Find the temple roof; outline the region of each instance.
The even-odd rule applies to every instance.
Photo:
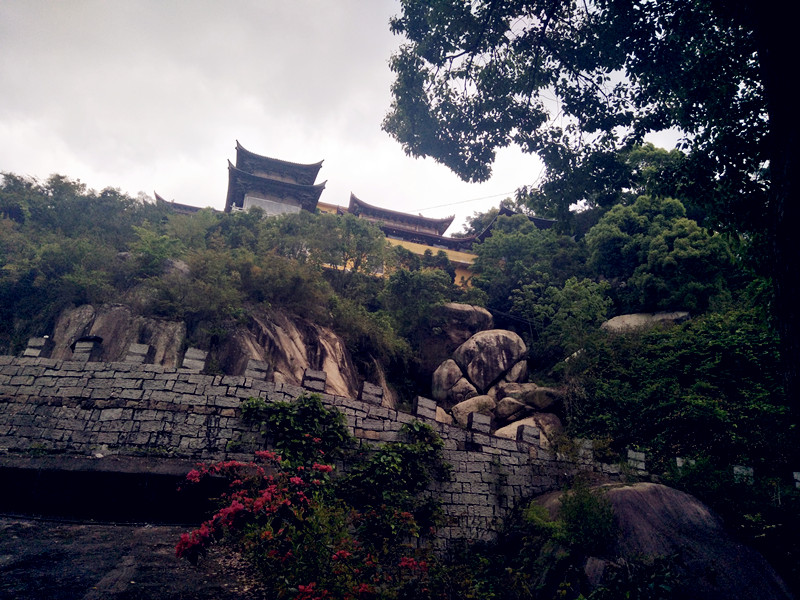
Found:
[[[497,214],[487,226],[478,234],[462,239],[467,240],[467,239],[478,242],[483,242],[486,238],[490,237],[497,220],[501,216],[514,216],[521,213],[517,213],[505,206],[501,205]],[[526,215],[529,221],[533,223],[538,229],[543,230],[552,228],[555,224],[557,220],[548,219],[540,217]]]
[[[476,236],[472,236],[467,238],[456,238],[443,236],[436,234],[423,231],[412,231],[405,228],[392,226],[392,224],[382,223],[380,228],[388,238],[397,238],[430,246],[434,249],[439,248],[467,252],[471,251],[472,243],[476,240]]]
[[[157,204],[164,204],[170,207],[175,212],[181,214],[193,214],[203,210],[199,207],[178,203],[174,201],[168,201],[156,192],[154,190],[154,196]]]
[[[295,163],[255,154],[246,149],[236,140],[236,167],[242,171],[252,173],[263,172],[275,175],[279,177],[288,177],[298,184],[303,185],[313,185],[323,162],[308,164]]]
[[[550,219],[534,216],[527,215],[529,221],[535,224],[538,229],[549,229],[553,227],[557,221],[553,219]],[[501,205],[499,209],[498,216],[513,216],[517,214],[523,214],[521,213],[517,213],[503,205]]]
[[[233,206],[242,207],[244,198],[247,192],[254,191],[279,198],[295,200],[301,208],[314,213],[320,196],[325,187],[326,182],[314,185],[297,184],[257,175],[241,170],[228,161],[229,181],[225,210],[229,213]]]
[[[392,226],[399,230],[419,232],[416,228],[420,227],[429,230],[434,230],[440,237],[452,223],[454,216],[436,219],[386,209],[368,204],[359,199],[351,193],[348,210],[351,214],[367,216],[384,222],[384,227]]]

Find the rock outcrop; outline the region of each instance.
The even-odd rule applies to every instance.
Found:
[[[442,362],[434,372],[432,378],[432,396],[442,408],[449,411],[455,421],[463,426],[467,424],[470,413],[479,413],[489,416],[496,435],[514,439],[519,425],[526,424],[536,426],[546,438],[551,441],[563,431],[560,416],[564,411],[564,391],[526,382],[528,374],[526,356],[527,349],[522,339],[515,332],[494,329],[477,332],[454,351],[452,357]]]
[[[262,361],[270,365],[270,374],[273,381],[299,385],[302,381],[304,370],[309,369],[324,371],[327,375],[326,392],[354,398],[358,396],[358,380],[355,367],[343,341],[331,330],[291,314],[280,311],[273,311],[267,314],[251,317],[247,328],[239,328],[219,352],[224,358],[223,370],[233,373],[243,373],[249,359]]]
[[[63,312],[56,323],[53,334],[53,348],[49,356],[58,359],[72,359],[74,342],[85,337],[93,337],[103,339],[98,348],[99,356],[98,360],[109,362],[124,360],[131,344],[144,344],[149,346],[148,362],[169,367],[177,367],[182,356],[182,348],[186,335],[186,329],[184,323],[149,318],[137,315],[127,306],[115,304],[97,307],[84,305]]]
[[[467,304],[455,303],[446,303],[439,311],[439,316],[442,322],[439,326],[452,346],[451,350],[462,344],[475,334],[493,327],[493,319],[491,313],[484,308]]]
[[[439,366],[434,372],[432,380],[432,396],[439,402],[450,406],[460,403],[467,399],[479,395],[477,389],[466,379],[457,363],[453,359],[448,359]]]
[[[355,367],[343,341],[332,330],[283,311],[271,311],[251,318],[247,326],[239,326],[220,347],[213,349],[212,358],[225,374],[244,375],[249,359],[269,364],[266,374],[270,380],[297,385],[301,384],[306,369],[325,371],[327,375],[326,392],[354,398],[358,396],[359,382]],[[95,343],[91,360],[110,362],[125,361],[133,347],[146,349],[140,361],[175,368],[181,365],[186,344],[186,328],[184,323],[137,316],[128,306],[116,304],[97,307],[86,305],[64,311],[57,321],[52,337],[53,343],[48,356],[58,359],[73,360],[76,341],[91,338]],[[385,381],[380,381],[385,390],[384,397],[389,407],[397,402],[394,396],[386,391]]]
[[[476,388],[481,393],[486,393],[500,378],[523,358],[526,352],[526,347],[522,339],[514,332],[496,329],[478,332],[457,348],[453,354],[453,358],[467,378]]]
[[[606,331],[617,332],[633,331],[665,324],[679,324],[689,319],[690,315],[688,311],[673,311],[671,312],[636,313],[617,316],[603,323],[600,327]]]
[[[680,589],[676,596],[688,600],[779,600],[789,600],[792,596],[774,570],[758,552],[739,543],[725,530],[722,522],[707,506],[689,494],[662,485],[651,483],[638,483],[630,486],[608,487],[605,494],[611,505],[618,525],[618,535],[603,556],[589,558],[585,567],[588,581],[602,583],[604,570],[613,562],[622,558],[629,560],[644,557],[661,557],[676,556]],[[554,516],[558,513],[560,492],[554,492],[536,500]]]

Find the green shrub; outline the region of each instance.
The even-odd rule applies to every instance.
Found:
[[[366,454],[350,472],[335,481],[330,460],[335,456],[346,456],[351,442],[339,411],[325,408],[317,396],[302,396],[292,403],[270,403],[251,398],[242,406],[245,419],[263,422],[276,447],[285,452],[287,458],[267,450],[256,452],[256,460],[247,464],[234,461],[200,466],[186,477],[193,484],[209,476],[226,477],[230,483],[219,510],[197,529],[180,537],[175,554],[195,562],[211,544],[225,540],[244,553],[259,570],[268,599],[375,598],[414,599],[447,597],[432,594],[431,572],[437,572],[436,557],[429,551],[415,547],[411,540],[427,535],[435,507],[418,497],[429,481],[447,470],[441,458],[442,442],[430,427],[416,422],[407,425],[403,432],[407,441],[388,444]],[[367,496],[353,492],[369,488]]]
[[[556,536],[574,550],[588,556],[602,553],[615,538],[617,531],[612,507],[602,489],[592,489],[579,477],[571,488],[562,495],[559,516],[563,526]]]
[[[285,460],[297,465],[303,465],[324,456],[327,462],[341,457],[345,450],[351,447],[354,441],[346,426],[343,414],[334,409],[327,409],[322,403],[320,396],[316,394],[303,394],[293,401],[269,403],[257,398],[250,398],[243,403],[242,410],[243,420],[251,422],[260,422],[272,445]]]

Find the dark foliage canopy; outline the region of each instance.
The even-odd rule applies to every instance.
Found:
[[[800,355],[800,320],[794,306],[800,287],[796,264],[800,263],[793,230],[797,220],[798,124],[785,71],[786,58],[795,53],[785,13],[773,0],[759,3],[712,0],[600,0],[593,2],[538,0],[501,1],[402,0],[401,14],[391,21],[392,30],[408,39],[392,59],[394,100],[383,126],[412,156],[432,156],[465,179],[476,181],[488,179],[496,150],[512,143],[540,156],[548,169],[541,189],[562,217],[574,201],[603,204],[603,188],[622,177],[620,152],[635,146],[649,133],[672,129],[681,133],[689,169],[707,208],[706,223],[767,241],[760,249],[775,283],[775,308],[780,327],[789,396],[797,408]]]

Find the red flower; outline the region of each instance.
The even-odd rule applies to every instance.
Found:
[[[271,460],[277,462],[281,462],[281,456],[273,452],[265,450],[255,452],[256,457],[260,458],[264,460]]]

